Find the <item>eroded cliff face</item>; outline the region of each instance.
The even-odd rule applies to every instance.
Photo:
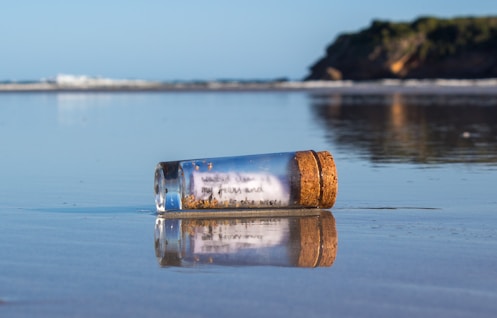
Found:
[[[394,23],[378,21],[373,21],[370,27],[357,33],[340,35],[326,50],[326,55],[315,63],[311,68],[306,80],[368,80],[384,78],[414,79],[419,78],[482,78],[497,77],[497,17],[483,17],[481,18],[463,18],[449,19],[421,18],[411,23]]]

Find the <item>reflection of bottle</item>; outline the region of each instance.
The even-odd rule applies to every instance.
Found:
[[[157,217],[155,228],[155,245],[156,255],[161,266],[192,266],[198,264],[237,265],[263,265],[301,267],[331,266],[335,260],[337,249],[337,235],[334,217],[329,210],[309,210],[301,215],[297,216],[294,211],[289,211],[287,216],[273,216],[269,213],[253,217],[215,217],[215,213],[209,215],[197,213],[196,217],[180,218],[169,217],[165,214]]]
[[[295,152],[220,158],[189,160],[159,163],[155,171],[154,189],[157,210],[162,212],[166,211],[186,209],[255,208],[295,208],[310,207],[331,208],[335,202],[337,190],[337,177],[335,164],[333,158],[329,152],[300,151]]]

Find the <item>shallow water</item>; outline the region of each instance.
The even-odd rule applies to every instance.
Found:
[[[190,316],[317,316],[388,316],[493,317],[497,307],[497,129],[497,98],[490,96],[312,94],[303,92],[231,92],[121,93],[2,93],[0,97],[0,316],[8,317],[35,316],[39,317]],[[158,161],[299,150],[307,149],[328,150],[335,156],[339,175],[339,197],[330,214],[335,224],[325,226],[318,216],[258,216],[254,219],[203,219],[195,229],[200,236],[209,229],[200,225],[219,224],[218,229],[236,236],[241,231],[237,224],[251,225],[242,233],[248,239],[237,246],[236,253],[226,253],[227,246],[211,239],[210,254],[184,255],[180,263],[164,263],[153,200],[153,171]],[[332,250],[324,235],[334,232],[338,244],[331,262],[320,261]],[[196,240],[187,232],[182,238],[190,244]]]

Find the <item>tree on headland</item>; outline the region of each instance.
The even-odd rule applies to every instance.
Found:
[[[306,80],[337,80],[341,79],[366,80],[384,78],[480,78],[497,77],[497,17],[465,17],[449,19],[441,19],[433,17],[421,17],[412,22],[394,22],[374,20],[369,27],[354,33],[341,34],[326,50],[326,54],[312,66]]]

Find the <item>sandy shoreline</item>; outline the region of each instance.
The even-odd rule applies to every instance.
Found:
[[[0,83],[0,92],[132,92],[155,91],[161,92],[174,91],[312,91],[334,93],[380,94],[385,93],[428,94],[484,94],[497,95],[497,79],[488,79],[486,80],[386,80],[367,82],[339,81],[309,81],[229,82],[219,82],[215,81],[203,82],[159,82],[137,81],[124,81],[77,83],[37,82],[8,82]]]

